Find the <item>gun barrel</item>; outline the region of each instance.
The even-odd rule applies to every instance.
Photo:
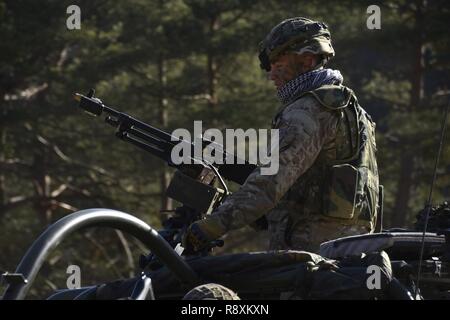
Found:
[[[79,107],[89,113],[95,116],[99,116],[103,113],[110,115],[104,120],[109,124],[118,129],[117,137],[151,153],[172,165],[170,158],[171,154],[172,148],[179,143],[188,144],[191,149],[191,160],[193,160],[193,165],[203,164],[203,166],[208,166],[200,159],[195,158],[194,143],[180,139],[164,131],[147,124],[125,113],[116,110],[103,104],[101,100],[93,97],[93,92],[87,96],[77,93],[74,95],[74,99],[79,102]],[[243,164],[239,164],[235,155],[233,155],[235,160],[234,164],[225,164],[217,165],[218,171],[224,178],[238,183],[243,184],[248,176],[257,166],[246,162]],[[230,156],[222,147],[213,142],[204,140],[201,145],[204,148],[211,143],[215,145],[215,150],[223,154],[224,161]]]
[[[98,99],[85,96],[81,94],[76,93],[74,96],[75,100],[79,101],[79,107],[81,108],[92,115],[96,116],[100,116],[102,114],[104,107],[103,103]]]

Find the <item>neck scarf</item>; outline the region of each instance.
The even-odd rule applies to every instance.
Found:
[[[313,70],[306,73],[302,74],[295,78],[289,81],[281,87],[279,88],[277,93],[278,97],[283,104],[287,104],[292,99],[302,93],[313,90],[319,87],[324,85],[335,84],[339,85],[343,82],[343,78],[339,70],[325,69],[316,69],[318,70]]]

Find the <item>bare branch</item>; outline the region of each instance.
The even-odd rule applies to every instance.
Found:
[[[65,184],[60,185],[57,189],[56,189],[50,193],[51,198],[52,197],[56,197],[58,196],[68,188],[69,187]]]
[[[38,198],[35,196],[30,197],[24,196],[14,196],[9,199],[1,208],[0,206],[0,212],[3,214],[10,210],[14,209],[22,205],[35,201]]]
[[[55,200],[51,200],[50,203],[53,207],[58,207],[74,212],[79,210],[77,208],[70,205],[66,203]]]
[[[129,276],[131,277],[134,275],[135,265],[134,261],[129,244],[128,242],[121,231],[119,230],[115,230],[116,233],[125,251],[127,258],[128,263],[130,270]]]
[[[110,173],[104,169],[100,167],[91,165],[87,165],[79,161],[73,159],[68,156],[64,153],[62,151],[58,146],[39,134],[35,132],[31,125],[27,123],[23,126],[28,130],[35,133],[36,137],[39,142],[52,150],[59,158],[68,163],[90,170],[109,177],[114,178],[114,176]]]
[[[86,233],[84,236],[95,246],[108,261],[108,266],[109,264],[112,268],[117,277],[122,278],[124,277],[122,273],[118,269],[115,265],[116,261],[111,258],[104,246],[95,239],[90,233]]]
[[[21,91],[17,94],[5,94],[3,98],[6,101],[25,100],[29,100],[33,98],[40,93],[41,93],[47,89],[48,89],[48,82],[47,84],[46,82],[42,84],[37,86],[31,86]]]

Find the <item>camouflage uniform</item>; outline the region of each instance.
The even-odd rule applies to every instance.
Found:
[[[354,102],[350,104],[349,97],[353,95],[347,88],[340,86],[324,86],[295,100],[282,108],[273,121],[273,127],[280,130],[279,172],[274,175],[260,175],[260,169],[256,169],[248,178],[243,186],[233,194],[213,213],[228,230],[242,227],[253,222],[266,213],[269,228],[271,249],[296,249],[316,251],[321,242],[344,236],[372,232],[375,221],[374,210],[361,209],[361,214],[357,215],[344,212],[348,217],[333,216],[333,209],[324,214],[325,209],[333,190],[327,190],[330,180],[329,171],[334,163],[346,163],[352,156],[353,149],[351,145],[356,145],[357,138],[356,126],[347,126],[347,119],[342,110],[344,105],[348,108],[352,108],[369,122],[368,115]],[[378,188],[376,161],[373,166],[375,184]],[[319,90],[326,93],[322,97],[316,95]],[[370,133],[371,143],[375,144],[372,130]],[[333,97],[325,97],[332,92]],[[342,195],[343,200],[349,197]],[[375,207],[378,200],[374,199]],[[326,105],[330,100],[332,105]],[[357,159],[362,158],[359,153]]]

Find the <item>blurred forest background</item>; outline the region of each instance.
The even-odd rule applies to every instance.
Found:
[[[324,21],[330,26],[336,54],[328,66],[342,71],[345,84],[355,91],[361,104],[373,117],[377,124],[378,159],[382,183],[385,187],[385,227],[408,227],[414,222],[416,213],[425,205],[430,186],[444,107],[449,99],[438,94],[449,88],[450,64],[449,2],[444,0],[366,1],[193,0],[65,1],[0,0],[0,270],[13,271],[30,244],[49,224],[74,211],[96,207],[112,208],[134,214],[156,228],[160,226],[161,210],[171,209],[176,205],[163,195],[173,171],[161,161],[115,138],[114,129],[80,111],[71,97],[74,92],[86,93],[92,86],[104,102],[155,126],[171,131],[176,128],[192,128],[194,120],[203,120],[203,128],[268,128],[279,105],[274,88],[260,68],[257,58],[258,44],[275,24],[288,17],[303,16]],[[136,241],[112,230],[88,230],[65,241],[46,262],[31,293],[35,297],[65,285],[67,265],[80,265],[82,285],[132,276],[137,268],[137,257],[146,250]],[[450,139],[447,133],[436,182],[434,205],[450,198]],[[246,229],[232,233],[221,253],[264,249],[264,237]],[[68,30],[66,9],[71,3],[81,7],[81,30]],[[381,30],[369,30],[366,25],[368,6],[373,4],[381,7]]]

